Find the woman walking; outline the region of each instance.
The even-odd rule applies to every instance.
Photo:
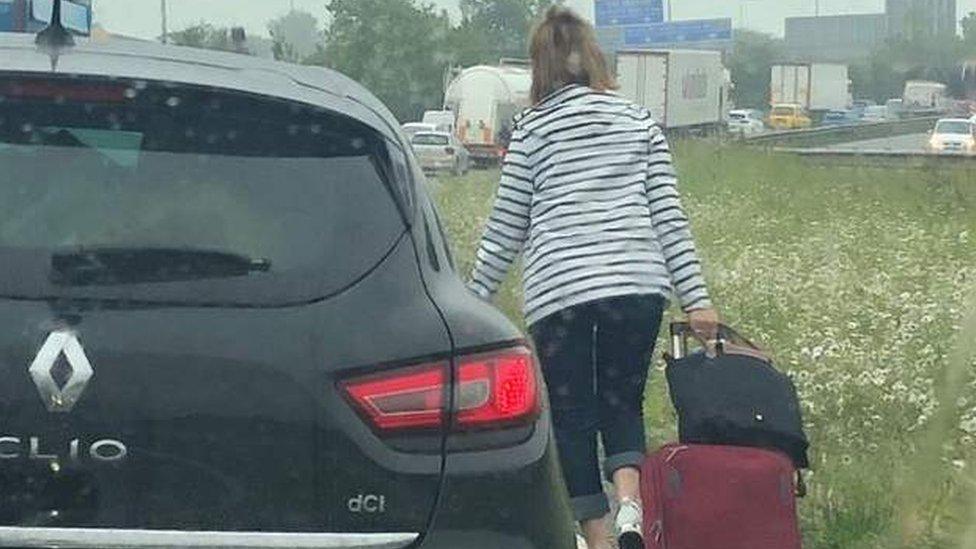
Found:
[[[526,321],[535,343],[548,388],[556,441],[572,507],[590,549],[608,548],[611,538],[605,518],[610,507],[604,494],[597,452],[597,435],[601,436],[606,455],[602,471],[613,482],[619,508],[612,524],[622,547],[642,547],[639,467],[646,449],[642,402],[649,364],[668,298],[674,294],[695,329],[710,338],[719,320],[710,302],[686,215],[681,207],[669,147],[661,130],[646,109],[612,93],[615,86],[589,24],[565,8],[553,7],[533,31],[530,49],[533,74],[532,98],[535,105],[516,117],[497,197],[479,249],[470,287],[487,300],[495,293],[518,254],[524,253],[523,276]]]

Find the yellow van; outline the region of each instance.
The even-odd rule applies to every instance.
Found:
[[[772,107],[768,120],[769,127],[775,130],[783,130],[807,128],[812,125],[812,120],[801,106],[797,104],[777,104]]]

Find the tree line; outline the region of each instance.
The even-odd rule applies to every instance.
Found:
[[[460,18],[453,22],[447,13],[419,0],[330,0],[319,15],[295,10],[268,23],[276,59],[333,68],[362,83],[388,105],[400,121],[418,120],[424,110],[440,108],[446,74],[450,68],[496,63],[502,58],[526,58],[527,40],[533,22],[546,8],[562,0],[460,0]],[[901,96],[904,82],[909,79],[928,79],[947,83],[957,96],[963,96],[962,68],[968,59],[976,62],[976,12],[962,20],[963,35],[927,36],[922,33],[889,41],[867,58],[850,65],[854,96],[879,101]],[[788,58],[785,41],[772,35],[738,29],[732,51],[726,60],[734,83],[733,100],[741,108],[763,108],[768,106],[770,67]],[[228,50],[235,48],[229,29],[202,23],[169,35],[170,42],[183,45]]]
[[[376,94],[401,121],[417,120],[426,109],[438,109],[442,104],[445,75],[451,67],[498,63],[501,58],[525,58],[527,54],[527,38],[534,20],[546,9],[561,0],[460,0],[460,20],[452,21],[447,12],[416,0],[330,0],[322,14],[293,11],[268,23],[276,59],[336,69],[359,82]],[[235,48],[229,29],[204,22],[168,35],[168,40],[174,44],[231,51]]]

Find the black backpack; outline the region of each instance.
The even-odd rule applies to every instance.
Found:
[[[680,441],[686,443],[730,445],[760,447],[780,450],[790,457],[798,469],[809,468],[807,452],[809,444],[803,429],[800,407],[795,387],[790,378],[773,367],[772,362],[760,349],[727,326],[720,326],[714,356],[708,356],[704,350],[686,354],[688,337],[699,339],[687,323],[675,323],[671,326],[672,350],[664,355],[667,362],[666,375],[672,400],[678,415]]]

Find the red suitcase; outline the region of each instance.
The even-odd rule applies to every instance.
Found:
[[[796,471],[791,459],[776,451],[745,447],[680,444],[669,444],[647,458],[642,468],[642,496],[644,508],[644,540],[646,549],[800,549],[801,541],[796,512]]]

